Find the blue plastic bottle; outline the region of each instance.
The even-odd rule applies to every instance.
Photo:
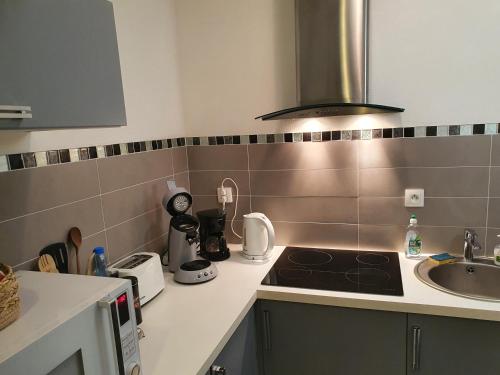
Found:
[[[102,247],[96,247],[93,252],[94,252],[94,272],[95,276],[104,276],[104,277],[108,276],[107,269],[106,270],[107,264],[107,262],[105,254],[105,249]]]

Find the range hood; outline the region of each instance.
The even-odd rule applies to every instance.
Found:
[[[299,106],[281,110],[260,116],[255,119],[270,120],[384,113],[403,112],[402,108],[368,103],[368,0],[295,0],[296,37],[297,92]]]

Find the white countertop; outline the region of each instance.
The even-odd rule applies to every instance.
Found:
[[[500,321],[500,303],[481,301],[456,296],[439,291],[424,284],[417,279],[413,269],[417,261],[406,259],[403,253],[399,254],[404,293],[402,297],[293,288],[261,285],[262,280],[283,250],[282,246],[276,246],[269,262],[262,264],[250,263],[241,256],[238,251],[234,251],[228,260],[217,263],[219,274],[214,280],[203,284],[193,285],[183,285],[173,282],[173,274],[165,273],[166,288],[162,293],[143,308],[143,322],[141,326],[147,337],[140,341],[141,357],[145,375],[173,374],[178,375],[205,374],[253,304],[257,298],[284,301],[425,314]],[[230,249],[240,249],[241,245],[231,245]]]

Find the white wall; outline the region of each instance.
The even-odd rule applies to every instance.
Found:
[[[500,122],[500,110],[498,90],[500,82],[500,49],[497,44],[500,39],[500,3],[496,0],[370,0],[370,102],[406,107],[404,114],[360,116],[306,121],[302,120],[262,122],[252,119],[258,115],[295,105],[294,13],[292,0],[176,0],[176,6],[183,106],[188,135],[211,135],[261,133],[290,130],[308,129],[312,130],[359,127],[380,127],[401,125],[460,124]]]
[[[47,150],[52,149],[124,142],[136,140],[145,140],[184,136],[184,130],[180,98],[179,79],[176,48],[174,6],[173,0],[113,0],[114,6],[128,125],[120,128],[45,131],[33,132],[0,132],[0,154],[29,151]]]

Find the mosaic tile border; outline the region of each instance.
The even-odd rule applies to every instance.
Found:
[[[267,144],[282,143],[368,140],[386,138],[408,138],[486,135],[500,134],[500,123],[490,123],[488,124],[451,125],[389,128],[354,130],[341,130],[314,132],[306,132],[220,136],[194,137],[186,137],[134,142],[66,149],[22,153],[6,155],[0,155],[0,172],[53,165],[99,158],[110,157],[177,147],[192,146],[230,145],[237,144]]]
[[[5,155],[0,155],[0,172],[47,166],[107,157],[118,156],[156,150],[173,148],[186,146],[186,138],[172,138],[167,139],[144,141],[85,147],[34,152],[21,153]]]
[[[457,125],[430,126],[370,129],[356,130],[343,130],[312,132],[261,134],[225,136],[191,137],[186,138],[186,146],[203,146],[231,144],[263,144],[282,143],[305,142],[349,141],[354,140],[369,140],[381,138],[411,138],[443,136],[491,135],[500,133],[500,123],[493,123],[489,124]]]

